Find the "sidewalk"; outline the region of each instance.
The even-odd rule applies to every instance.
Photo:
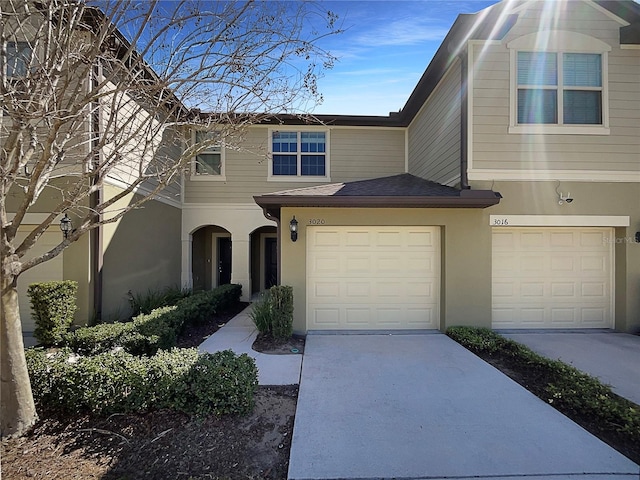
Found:
[[[302,361],[302,354],[280,355],[264,354],[253,350],[252,345],[258,333],[249,316],[251,305],[228,322],[215,333],[205,340],[199,347],[199,351],[212,353],[229,349],[238,354],[246,353],[255,360],[258,368],[260,385],[288,385],[299,384]]]

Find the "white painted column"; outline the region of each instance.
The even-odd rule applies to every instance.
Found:
[[[186,238],[184,237],[182,238],[181,265],[181,288],[192,288],[193,284],[192,271],[192,236],[190,233]]]
[[[242,284],[242,301],[250,301],[251,294],[250,273],[250,239],[249,234],[245,233],[242,234],[232,233],[232,277],[231,282],[235,284]]]

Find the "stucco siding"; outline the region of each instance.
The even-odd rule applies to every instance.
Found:
[[[619,36],[620,24],[586,2],[577,1],[555,11],[553,25],[541,14],[538,3],[529,4],[530,8],[521,12],[517,23],[500,44],[471,45],[473,61],[472,118],[471,169],[476,172],[485,169],[527,170],[578,170],[640,172],[640,69],[640,50],[620,49]],[[547,28],[574,32],[594,37],[608,44],[612,48],[607,54],[608,62],[604,71],[608,71],[608,97],[609,131],[598,134],[554,134],[509,133],[510,119],[510,54],[507,44],[515,39]]]
[[[127,292],[144,294],[151,290],[157,290],[167,287],[181,287],[181,243],[180,239],[181,219],[181,210],[157,201],[149,201],[141,208],[130,211],[117,222],[108,224],[103,227],[103,249],[104,255],[103,278],[103,320],[113,320],[126,317],[130,313]],[[125,207],[136,198],[131,193],[115,204],[114,208]],[[105,198],[111,198],[122,191],[115,187],[105,186]]]
[[[450,181],[460,174],[460,84],[461,66],[458,60],[448,71],[408,128],[409,162],[409,173],[427,179],[442,183]]]
[[[195,179],[187,174],[185,178],[185,203],[253,203],[253,196],[283,190],[306,187],[314,184],[307,181],[268,181],[268,157],[269,127],[257,126],[248,129],[239,147],[225,150],[225,173],[226,181],[218,181],[214,179]],[[404,172],[405,162],[405,150],[404,129],[358,128],[347,128],[335,127],[330,129],[329,138],[330,183],[392,175]],[[296,131],[295,125],[281,128]]]

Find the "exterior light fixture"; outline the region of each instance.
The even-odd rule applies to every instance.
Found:
[[[295,218],[295,216],[293,216],[293,217],[289,224],[291,237],[292,242],[296,242],[298,235],[298,222]]]
[[[66,212],[64,216],[61,220],[60,223],[60,228],[63,233],[65,239],[67,239],[69,234],[72,230],[73,227],[71,219],[68,216]]]

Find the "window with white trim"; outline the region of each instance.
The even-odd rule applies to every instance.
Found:
[[[32,49],[28,42],[7,42],[6,47],[7,55],[6,72],[7,78],[18,77],[24,77],[26,74],[32,59]]]
[[[192,165],[192,175],[204,179],[223,180],[225,175],[224,160],[224,150],[221,144],[215,141],[218,135],[216,132],[204,131],[195,131],[193,139],[196,145],[206,142],[210,144],[194,157]]]
[[[603,121],[602,109],[603,105],[602,55],[589,53],[539,52],[518,51],[517,56],[517,125],[530,124],[586,125],[602,125]]]
[[[612,47],[599,39],[581,33],[559,30],[547,30],[525,35],[514,39],[507,44],[511,58],[510,133],[559,134],[586,134],[609,135],[608,88],[608,53]]]
[[[302,180],[306,179],[310,180],[320,178],[326,180],[329,176],[328,151],[328,132],[324,130],[292,130],[282,131],[271,130],[270,135],[270,167],[269,178],[281,180],[294,178]]]

